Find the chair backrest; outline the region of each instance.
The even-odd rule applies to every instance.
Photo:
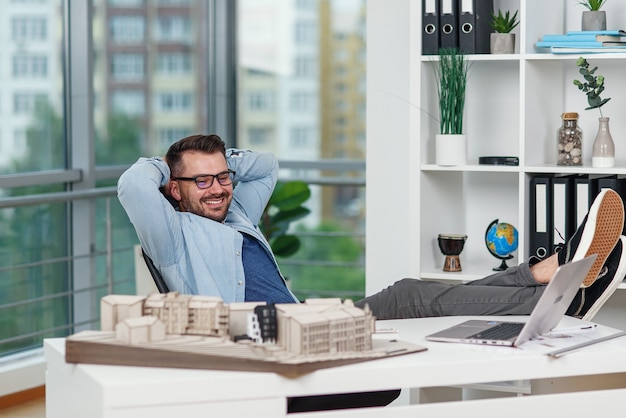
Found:
[[[152,261],[142,248],[141,250],[144,260],[157,288],[160,293],[168,293],[169,289],[160,273],[154,265]]]

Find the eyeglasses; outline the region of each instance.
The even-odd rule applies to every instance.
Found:
[[[172,178],[173,180],[188,181],[193,181],[199,189],[206,189],[211,187],[216,179],[221,186],[226,186],[232,184],[233,176],[237,173],[234,171],[229,169],[229,170],[218,173],[213,175],[209,174],[204,174],[193,177],[176,177]]]

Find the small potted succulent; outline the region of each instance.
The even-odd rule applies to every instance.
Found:
[[[491,28],[495,31],[490,36],[490,52],[493,54],[512,54],[515,50],[515,34],[511,33],[514,28],[518,26],[519,22],[517,9],[511,17],[509,10],[503,14],[501,10],[498,10],[498,14],[491,13],[492,20],[490,23]]]
[[[607,27],[606,22],[606,11],[600,10],[607,0],[582,0],[578,3],[588,9],[582,13],[582,19],[581,26],[583,31],[597,31],[606,30]]]
[[[614,145],[609,128],[609,118],[603,116],[601,108],[611,99],[607,98],[602,99],[600,96],[604,91],[605,87],[605,79],[603,75],[596,75],[597,67],[592,68],[585,58],[579,57],[576,64],[579,68],[579,73],[583,76],[583,81],[576,79],[572,80],[574,85],[587,96],[588,107],[584,110],[598,109],[600,113],[599,124],[599,129],[593,145],[592,156],[592,167],[613,167],[615,154]]]

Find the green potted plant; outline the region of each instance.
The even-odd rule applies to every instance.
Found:
[[[579,57],[575,64],[579,67],[579,73],[583,76],[583,81],[576,79],[572,80],[574,85],[587,96],[588,107],[584,110],[598,109],[600,113],[599,124],[599,129],[593,145],[592,158],[592,167],[613,167],[615,154],[614,145],[609,129],[609,118],[603,116],[601,108],[611,99],[607,98],[602,99],[600,95],[604,92],[605,86],[605,79],[603,75],[596,75],[597,67],[592,68],[585,58]]]
[[[300,247],[300,240],[297,236],[293,235],[288,232],[291,223],[302,218],[310,213],[310,210],[302,205],[311,197],[311,192],[308,184],[302,181],[278,181],[270,199],[263,213],[259,227],[271,246],[273,253],[279,257],[288,257],[296,253]]]
[[[606,30],[606,11],[600,10],[607,0],[582,0],[577,2],[588,10],[582,12],[582,19],[581,26],[583,31],[595,31]]]
[[[469,63],[464,55],[457,48],[446,48],[439,51],[439,60],[435,66],[436,83],[439,103],[440,131],[436,138],[436,163],[440,165],[462,165],[466,163],[467,157],[467,139],[463,132],[463,117],[465,102],[465,96],[469,67]]]
[[[490,36],[490,50],[492,54],[512,54],[515,50],[515,34],[510,32],[519,25],[518,14],[517,9],[511,17],[509,10],[503,14],[501,10],[498,10],[498,14],[491,13],[491,20],[490,25],[494,32]]]

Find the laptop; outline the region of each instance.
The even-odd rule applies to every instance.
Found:
[[[531,339],[546,333],[552,329],[559,323],[576,294],[598,255],[594,254],[585,258],[559,266],[530,315],[527,322],[518,322],[483,320],[469,320],[436,333],[426,336],[429,341],[468,343],[476,344],[510,346],[518,346]]]

